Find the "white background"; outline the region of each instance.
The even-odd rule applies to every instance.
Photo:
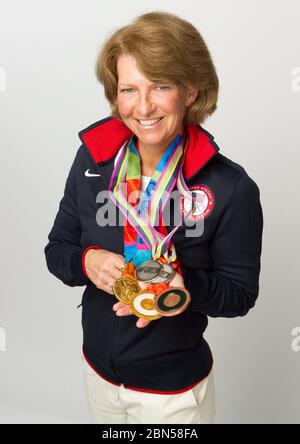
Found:
[[[243,166],[259,186],[264,214],[264,230],[260,294],[255,308],[244,318],[228,319],[211,319],[205,336],[214,354],[217,407],[216,423],[300,423],[300,353],[292,350],[292,330],[300,325],[299,280],[299,179],[300,29],[299,25],[300,5],[299,0],[238,0],[182,1],[128,0],[124,2],[54,0],[0,1],[0,97],[1,195],[1,260],[0,331],[6,331],[6,351],[0,351],[0,422],[89,422],[80,357],[82,339],[81,324],[81,309],[77,309],[84,287],[72,288],[66,286],[47,271],[43,250],[61,199],[67,174],[79,145],[78,131],[109,114],[109,108],[94,75],[94,65],[98,49],[107,35],[144,12],[160,9],[175,13],[192,22],[205,38],[215,62],[221,85],[218,110],[203,126],[213,134],[223,154]]]

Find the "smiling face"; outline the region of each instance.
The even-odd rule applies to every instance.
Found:
[[[160,84],[154,83],[146,78],[139,70],[137,66],[136,59],[130,55],[121,55],[118,59],[117,65],[118,79],[117,105],[121,117],[126,126],[137,136],[140,142],[140,146],[160,150],[166,148],[178,134],[183,134],[183,120],[186,111],[186,107],[192,104],[196,98],[197,94],[197,90],[169,83]]]

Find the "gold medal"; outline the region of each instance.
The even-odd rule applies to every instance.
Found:
[[[149,320],[155,320],[163,316],[155,310],[155,301],[156,295],[152,292],[148,290],[140,291],[140,292],[131,298],[130,305],[132,311],[137,317]]]
[[[124,277],[120,277],[122,278],[117,279],[114,284],[113,287],[113,291],[118,300],[128,305],[130,304],[130,302],[131,298],[141,291],[141,289],[138,284],[135,280]]]

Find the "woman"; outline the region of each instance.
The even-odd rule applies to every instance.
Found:
[[[254,305],[258,296],[263,219],[257,186],[242,167],[220,154],[212,136],[199,125],[215,111],[218,93],[218,79],[207,46],[197,30],[188,22],[168,13],[155,12],[142,15],[129,25],[118,30],[106,41],[98,57],[96,71],[112,110],[111,116],[92,125],[79,133],[82,142],[69,173],[63,198],[45,249],[48,269],[68,286],[86,286],[82,299],[83,359],[88,400],[93,420],[98,423],[178,423],[197,424],[214,422],[215,408],[212,353],[203,335],[208,323],[207,317],[230,317],[245,316]]]

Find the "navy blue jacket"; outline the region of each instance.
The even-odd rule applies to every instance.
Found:
[[[258,296],[263,218],[258,187],[241,166],[222,155],[212,136],[199,125],[188,125],[189,142],[184,161],[184,177],[189,188],[196,190],[203,196],[203,206],[199,213],[204,219],[204,231],[201,236],[187,237],[186,224],[182,225],[172,239],[180,262],[186,287],[191,293],[191,302],[186,311],[177,316],[161,318],[151,322],[145,329],[136,327],[137,318],[133,315],[118,318],[112,308],[118,299],[93,285],[86,274],[83,265],[84,256],[89,246],[97,246],[124,256],[123,226],[101,226],[97,224],[96,213],[104,203],[97,203],[97,192],[108,190],[109,180],[113,171],[115,158],[120,148],[132,133],[120,120],[109,117],[90,126],[79,133],[82,144],[78,150],[68,176],[63,196],[45,250],[48,270],[68,286],[85,286],[82,301],[83,352],[90,365],[104,378],[114,384],[138,390],[159,393],[177,393],[189,389],[208,375],[213,365],[213,355],[203,335],[208,323],[208,316],[230,318],[246,315],[254,305]],[[173,203],[178,206],[177,211],[183,211],[182,201]],[[169,233],[174,227],[171,221],[166,227]],[[123,219],[118,209],[116,214]]]

